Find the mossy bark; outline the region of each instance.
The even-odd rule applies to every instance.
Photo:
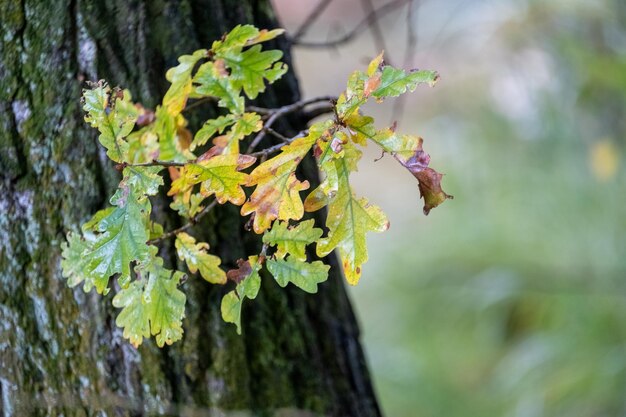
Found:
[[[175,64],[177,56],[205,46],[238,23],[253,23],[263,28],[277,25],[267,0],[121,0],[94,2],[83,0],[0,0],[0,378],[1,408],[4,415],[232,415],[277,415],[380,416],[358,340],[359,333],[334,256],[327,259],[333,266],[331,276],[316,295],[281,288],[266,278],[260,295],[244,309],[244,335],[237,336],[232,325],[222,323],[218,309],[224,289],[191,277],[183,287],[188,296],[184,339],[170,348],[158,349],[151,339],[136,350],[124,340],[114,323],[115,311],[110,305],[112,294],[104,298],[66,287],[60,271],[60,244],[68,230],[76,230],[94,211],[105,206],[120,177],[97,144],[96,133],[85,125],[79,101],[84,81],[102,78],[133,91],[133,97],[148,107],[155,106],[167,86],[164,71]],[[193,233],[208,240],[227,266],[259,247],[258,240],[244,233],[237,208],[221,207],[197,225]],[[298,84],[292,72],[265,95],[265,105],[285,104],[298,99]],[[154,213],[170,228],[178,221],[165,215],[166,200],[156,200]],[[304,126],[297,115],[281,127],[295,132]],[[308,160],[302,174],[315,183],[318,174]],[[163,250],[170,263],[176,262],[170,247]],[[274,46],[284,49],[289,63],[287,45],[278,41]]]

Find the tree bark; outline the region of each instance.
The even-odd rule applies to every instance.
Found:
[[[265,276],[259,297],[244,307],[243,336],[236,335],[234,327],[221,321],[219,308],[224,289],[192,276],[183,287],[188,297],[183,341],[159,350],[153,340],[146,340],[138,350],[124,340],[114,322],[117,311],[111,307],[112,293],[105,297],[67,287],[61,275],[59,246],[68,230],[75,230],[97,210],[105,206],[120,178],[96,141],[97,133],[84,123],[79,101],[84,81],[102,79],[131,90],[133,98],[150,108],[156,106],[166,89],[165,70],[176,64],[176,57],[209,44],[240,22],[270,28],[277,25],[268,0],[120,0],[106,1],[68,0],[0,0],[0,386],[2,415],[84,416],[89,415],[380,416],[359,341],[359,332],[334,255],[325,259],[332,264],[331,276],[315,296],[292,288],[282,289]],[[224,206],[205,217],[192,233],[207,240],[226,266],[233,266],[236,259],[259,251],[259,239],[244,232],[237,207]],[[268,91],[262,104],[272,106],[287,104],[299,98],[297,82],[292,72]],[[162,198],[154,200],[154,215],[169,228],[177,227],[177,220],[166,215],[167,201]],[[305,126],[297,114],[280,127],[294,133]],[[317,183],[313,161],[305,161],[302,175]],[[176,263],[171,247],[165,248],[166,262]],[[288,45],[279,39],[273,46],[285,50],[289,65]],[[210,115],[211,110],[192,118],[192,124]]]

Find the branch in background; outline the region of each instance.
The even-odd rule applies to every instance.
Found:
[[[309,108],[306,112],[302,113],[305,120],[310,121],[319,116],[326,114],[333,113],[334,111],[334,105],[331,103],[323,103],[323,104]]]
[[[408,3],[408,0],[394,0],[374,10],[355,26],[355,28],[343,36],[334,40],[326,41],[302,41],[293,38],[289,38],[293,45],[312,48],[325,48],[337,46],[350,42],[353,38],[380,18],[394,10]]]
[[[405,68],[413,68],[413,59],[417,46],[418,39],[416,26],[419,4],[419,0],[409,0],[407,19],[407,42],[405,50],[403,66]],[[404,95],[398,97],[394,103],[392,109],[392,118],[395,120],[401,119],[405,108],[407,97]]]
[[[310,104],[326,101],[331,102],[337,99],[337,97],[331,96],[322,96],[306,100],[302,100],[289,105],[284,106],[280,108],[272,110],[271,115],[264,125],[264,129],[255,137],[248,148],[246,153],[251,153],[258,145],[268,132],[268,128],[272,126],[276,120],[285,115],[299,110]]]
[[[182,226],[169,232],[165,233],[157,238],[147,241],[147,244],[155,244],[172,237],[190,228],[194,225],[204,216],[214,208],[217,204],[217,200],[213,200],[213,201],[198,213],[189,220],[189,222]]]
[[[379,19],[376,18],[371,21],[370,28],[374,41],[376,50],[375,55],[385,50],[385,61],[391,65],[392,61],[385,45],[384,37],[381,29],[379,23]],[[361,0],[362,5],[367,15],[377,14],[372,2],[372,0]]]
[[[294,33],[291,39],[292,43],[297,42],[308,30],[312,24],[313,24],[326,8],[333,0],[321,0],[317,6],[313,10],[306,18],[302,24]]]

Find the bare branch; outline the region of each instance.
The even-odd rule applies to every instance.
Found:
[[[418,39],[416,27],[417,16],[419,5],[419,0],[409,0],[407,19],[407,35],[406,46],[403,65],[404,68],[413,68],[413,59],[417,46]],[[395,120],[401,119],[405,108],[407,97],[406,95],[401,95],[394,103],[392,109],[392,122]]]
[[[353,38],[380,18],[394,10],[408,3],[408,0],[393,0],[377,9],[374,10],[355,26],[355,28],[346,34],[334,40],[326,41],[302,41],[295,39],[289,38],[293,45],[311,48],[325,48],[337,46],[350,42]]]
[[[252,152],[265,136],[267,132],[267,128],[270,128],[276,120],[285,115],[299,110],[310,104],[326,101],[330,102],[337,99],[337,97],[331,96],[322,96],[306,100],[302,100],[273,110],[270,117],[264,125],[265,128],[254,138],[247,150],[248,154]]]
[[[389,55],[388,51],[385,45],[384,37],[381,30],[378,19],[374,19],[370,25],[370,29],[372,33],[374,40],[376,51],[376,53],[380,53],[382,51],[386,51],[385,61],[391,64],[391,59]],[[361,0],[363,7],[368,15],[376,14],[376,11],[372,3],[372,0]]]
[[[248,153],[248,155],[253,156],[259,158],[264,158],[275,152],[279,150],[284,146],[289,144],[295,140],[299,138],[303,137],[309,132],[306,130],[301,132],[297,135],[291,138],[285,138],[286,140],[284,142],[256,152]]]
[[[182,167],[190,163],[193,163],[193,160],[188,161],[183,163],[183,162],[168,161],[158,160],[153,160],[153,161],[141,163],[129,163],[125,162],[117,164],[115,168],[121,171],[126,167],[150,167],[154,166],[169,167]]]
[[[292,42],[296,42],[306,33],[312,24],[313,24],[326,8],[333,0],[321,0],[319,3],[305,19],[301,26],[296,30],[292,37]]]

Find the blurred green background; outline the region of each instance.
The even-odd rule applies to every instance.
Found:
[[[626,175],[624,164],[626,132],[626,0],[415,0],[380,19],[388,59],[392,64],[439,70],[442,78],[436,88],[420,88],[401,106],[390,101],[368,107],[381,125],[397,119],[399,131],[423,135],[434,168],[444,173],[444,189],[456,197],[424,217],[415,179],[388,156],[375,163],[379,150],[369,148],[354,179],[355,190],[386,210],[392,225],[389,231],[369,238],[370,257],[359,285],[350,290],[362,325],[364,343],[385,415],[393,417],[510,416],[626,416]],[[306,97],[341,92],[349,73],[377,54],[377,40],[366,30],[347,45],[331,49],[295,48],[295,63]],[[366,13],[368,0],[333,0],[303,39],[325,41],[348,33]],[[294,31],[318,1],[275,0],[275,5],[286,29]],[[406,42],[413,29],[415,42]],[[387,1],[372,1],[375,8]]]

